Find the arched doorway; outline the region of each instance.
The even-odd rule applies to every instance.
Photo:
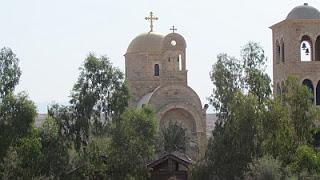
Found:
[[[164,114],[160,119],[160,125],[159,123],[160,129],[169,127],[169,123],[176,122],[181,128],[185,129],[186,143],[186,154],[193,158],[197,157],[198,154],[200,149],[196,130],[196,123],[194,118],[192,114],[186,110],[181,108],[172,108],[174,109],[170,109],[164,113]]]

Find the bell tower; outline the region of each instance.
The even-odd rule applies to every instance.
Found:
[[[280,93],[284,82],[290,75],[298,77],[302,84],[306,85],[313,93],[315,98],[314,99],[316,104],[320,106],[320,82],[319,84],[320,76],[320,12],[315,8],[305,3],[303,5],[295,7],[288,15],[286,19],[270,27],[272,29],[273,59],[273,73],[274,93]]]
[[[187,80],[186,59],[186,43],[184,37],[179,34],[174,32],[176,30],[173,25],[172,31],[173,29],[173,32],[169,34],[165,36],[163,41],[161,51],[162,49],[162,58],[164,75],[161,78],[161,83],[165,84],[166,83],[174,83],[183,84],[187,85]]]

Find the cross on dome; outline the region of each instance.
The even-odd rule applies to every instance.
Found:
[[[169,29],[172,30],[172,33],[176,33],[174,32],[178,29],[176,28],[175,27],[173,24],[172,28]]]
[[[158,17],[154,16],[152,11],[151,13],[150,11],[150,15],[147,17],[145,17],[145,21],[146,20],[150,21],[150,31],[148,32],[152,32],[153,30],[153,22],[154,20],[158,20]]]

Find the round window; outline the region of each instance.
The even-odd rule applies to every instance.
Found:
[[[171,43],[172,46],[175,46],[177,44],[175,40],[172,40]]]

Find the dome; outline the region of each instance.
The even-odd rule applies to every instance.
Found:
[[[161,34],[153,32],[147,32],[149,33],[145,33],[141,34],[132,40],[129,46],[128,45],[127,53],[144,52],[160,52],[161,50],[162,41],[164,38],[165,37]]]
[[[320,19],[320,12],[315,8],[311,6],[310,6],[306,3],[303,4],[305,5],[295,7],[292,11],[288,14],[287,19]]]

